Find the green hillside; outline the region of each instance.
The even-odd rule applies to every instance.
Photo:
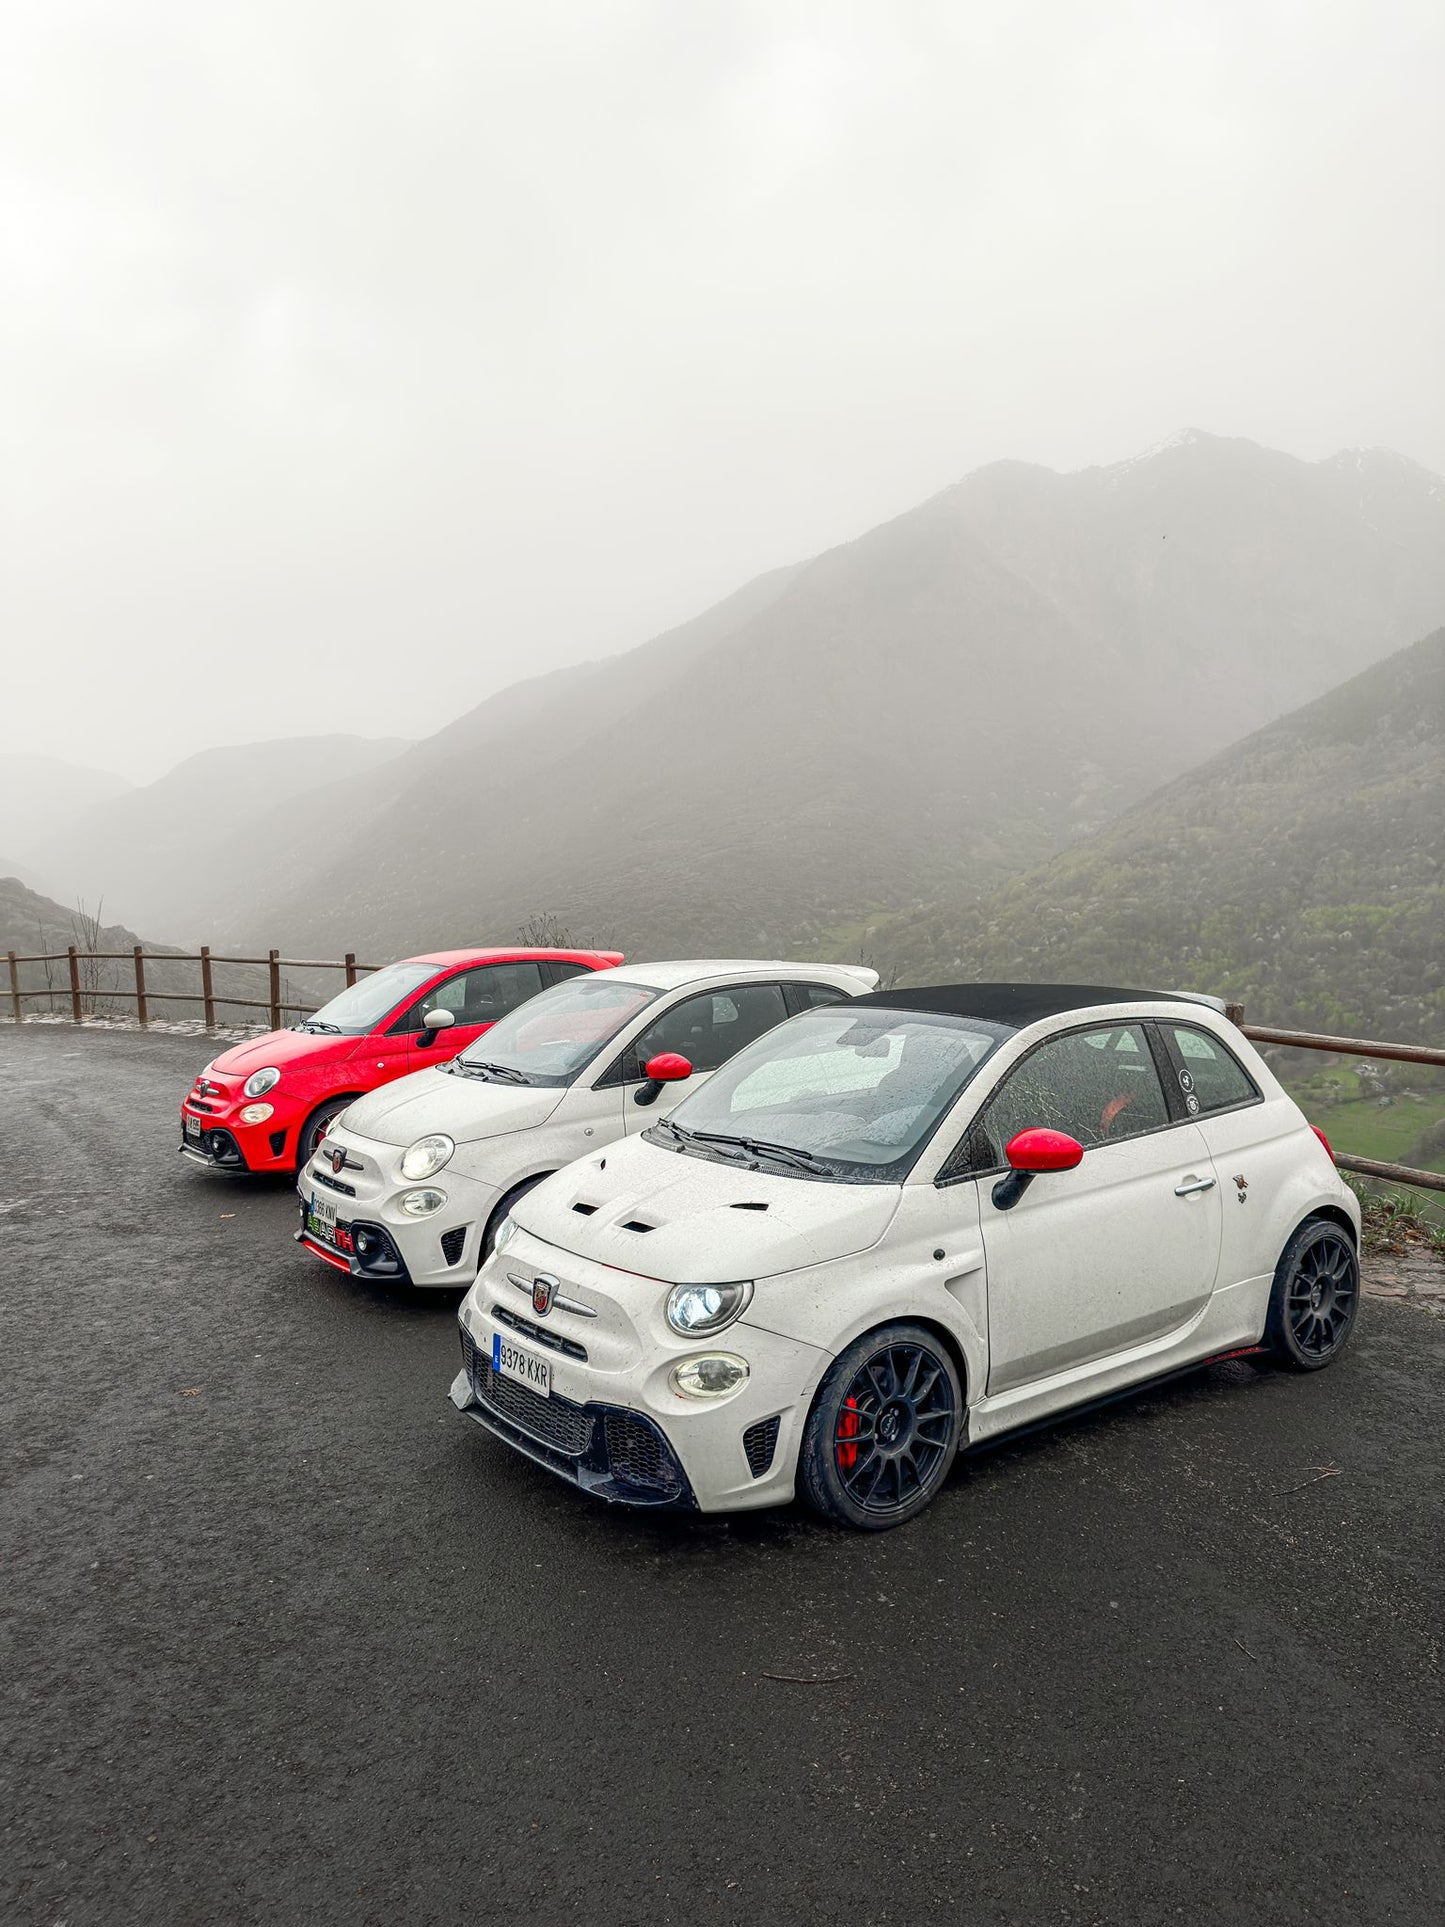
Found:
[[[937,905],[874,926],[867,946],[907,982],[959,978],[1123,982],[1204,989],[1243,1003],[1258,1023],[1424,1042],[1445,1036],[1445,633],[1443,629],[1222,752],[1046,864],[1025,871],[973,910]],[[1188,761],[1188,709],[1179,718],[1180,759]]]

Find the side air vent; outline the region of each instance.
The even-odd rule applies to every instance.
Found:
[[[743,1446],[751,1474],[755,1479],[763,1476],[771,1467],[776,1448],[780,1426],[780,1416],[775,1416],[755,1423],[746,1429],[743,1435]]]
[[[743,1211],[766,1212],[769,1208],[768,1202],[748,1201],[744,1202],[734,1202],[729,1208],[736,1210]]]

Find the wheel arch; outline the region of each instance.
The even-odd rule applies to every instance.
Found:
[[[548,1166],[514,1182],[499,1198],[483,1225],[479,1249],[485,1248],[488,1240],[507,1214],[519,1195],[529,1190],[544,1179],[555,1174],[556,1166]]]
[[[1346,1232],[1358,1257],[1360,1248],[1360,1241],[1354,1221],[1343,1207],[1332,1203],[1322,1203],[1303,1215],[1291,1230],[1282,1251],[1302,1226],[1312,1218],[1322,1219],[1332,1223]]]

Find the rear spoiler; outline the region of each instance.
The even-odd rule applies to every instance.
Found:
[[[1176,991],[1166,994],[1172,999],[1202,1005],[1209,1008],[1222,1016],[1227,1015],[1227,1004],[1224,1000],[1209,994]]]

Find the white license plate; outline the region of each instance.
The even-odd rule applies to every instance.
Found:
[[[335,1203],[313,1192],[310,1197],[308,1205],[308,1216],[310,1227],[328,1236],[333,1233],[336,1225],[337,1212]]]
[[[527,1351],[498,1334],[493,1335],[492,1348],[492,1368],[494,1372],[517,1381],[541,1397],[549,1398],[551,1393],[551,1363]]]
[[[202,1127],[199,1120],[188,1115],[183,1117],[184,1134],[187,1138],[198,1139],[202,1136]]]

